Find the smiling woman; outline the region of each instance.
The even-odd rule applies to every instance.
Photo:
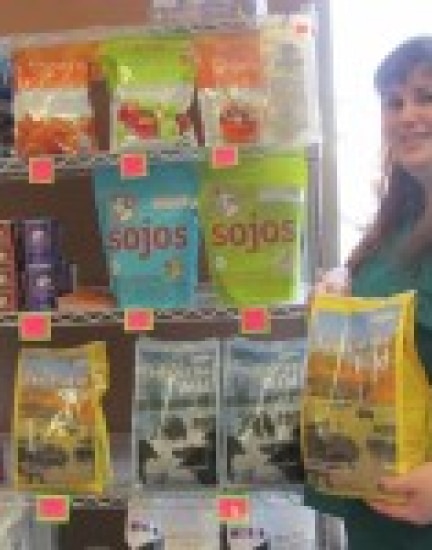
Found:
[[[383,81],[384,88],[382,92],[383,134],[392,157],[392,162],[397,161],[405,166],[409,166],[411,173],[415,173],[418,179],[423,179],[427,182],[430,178],[432,151],[432,66],[423,62],[411,72],[409,79],[406,75],[400,74],[396,81],[386,88],[386,80],[392,80],[392,74],[379,75],[378,79]],[[424,55],[432,45],[428,39],[418,41],[418,56]],[[423,54],[422,49],[427,49]],[[391,67],[387,72],[391,72]]]
[[[381,195],[379,207],[375,220],[348,261],[353,297],[386,297],[409,290],[415,290],[417,297],[415,317],[415,346],[430,382],[432,378],[432,96],[432,34],[405,40],[384,57],[375,74],[375,87],[381,100],[381,116],[383,143],[388,150],[386,170],[386,186]],[[347,531],[350,550],[424,550],[432,548],[432,462],[427,462],[404,474],[381,479],[379,483],[384,492],[393,497],[393,502],[366,503],[356,499],[344,499],[321,495],[311,490],[306,491],[305,499],[308,504],[322,511],[344,518]],[[412,387],[404,385],[404,391],[413,391]]]

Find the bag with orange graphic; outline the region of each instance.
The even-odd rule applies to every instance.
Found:
[[[13,460],[13,479],[15,488],[24,491],[53,491],[63,493],[99,493],[104,490],[111,476],[108,434],[102,403],[108,384],[108,362],[105,342],[95,341],[84,345],[63,349],[32,347],[25,347],[20,350],[15,391],[12,456]]]
[[[60,45],[37,48],[26,48],[16,51],[14,57],[14,80],[16,92],[14,105],[15,123],[15,143],[17,155],[28,157],[43,154],[72,154],[93,152],[96,148],[96,143],[94,113],[89,94],[90,83],[97,75],[97,66],[96,62],[97,46],[93,44]]]
[[[317,489],[342,495],[370,498],[392,498],[379,491],[378,482],[381,476],[404,473],[426,460],[426,418],[428,387],[424,369],[419,360],[414,346],[414,317],[415,293],[408,292],[384,299],[378,299],[319,295],[313,302],[309,323],[309,341],[307,379],[303,405],[302,427],[305,467],[308,479]]]

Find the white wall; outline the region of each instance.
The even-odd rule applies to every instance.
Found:
[[[373,88],[373,73],[383,56],[404,38],[420,34],[432,34],[432,2],[428,0],[358,0],[331,0],[331,10],[332,18],[337,137],[337,163],[338,175],[341,257],[343,261],[361,234],[361,230],[373,215],[375,204],[372,181],[379,175],[380,151],[380,134],[379,103]]]

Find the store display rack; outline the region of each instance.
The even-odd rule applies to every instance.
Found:
[[[113,152],[97,152],[99,153],[70,155],[48,155],[52,161],[54,170],[57,172],[70,171],[74,172],[82,170],[90,170],[99,166],[113,165],[118,164],[121,155]],[[196,161],[205,159],[205,150],[198,148],[194,149],[188,148],[174,148],[170,149],[160,149],[133,151],[138,154],[144,154],[149,158],[150,162]],[[29,169],[29,165],[28,161],[15,156],[9,157],[0,157],[0,175],[11,176],[27,176]]]
[[[70,506],[75,509],[96,510],[111,509],[119,509],[123,510],[127,508],[127,506],[129,495],[125,494],[124,495],[116,494],[114,495],[80,495],[74,496],[68,495]],[[5,491],[3,495],[0,491],[0,505],[9,504],[15,504],[17,509],[22,509],[23,506],[32,506],[39,497],[39,495],[34,494],[16,493],[12,493],[9,491]]]
[[[149,163],[188,162],[211,162],[212,148],[206,147],[165,147],[151,147],[125,151],[119,153],[108,151],[103,151],[92,153],[82,153],[71,155],[45,155],[51,159],[55,173],[87,171],[98,167],[110,165],[118,165],[123,155],[128,154],[145,155]],[[15,156],[5,157],[0,156],[0,176],[7,176],[16,177],[27,176],[29,171],[29,160]],[[281,146],[245,145],[247,146],[235,146],[241,155],[250,156],[264,156],[269,153],[285,152],[294,150],[289,145]],[[320,155],[319,143],[308,148],[308,156],[309,160],[319,159]]]
[[[13,48],[42,45],[46,46],[67,42],[83,42],[122,36],[145,35],[172,32],[231,32],[241,29],[254,28],[261,23],[259,17],[237,21],[220,21],[196,25],[172,25],[113,27],[97,27],[92,29],[7,36],[0,42]],[[191,324],[196,337],[200,327],[204,328],[201,332],[223,337],[239,333],[243,312],[241,308],[226,307],[217,303],[213,295],[207,296],[206,291],[198,297],[199,302],[195,308],[181,309],[152,309],[155,329],[168,333],[175,327],[176,337],[189,334]],[[67,175],[77,177],[82,174],[88,177],[91,170],[103,166],[120,164],[122,155],[129,153],[145,155],[148,164],[179,162],[212,162],[212,149],[207,147],[164,147],[143,147],[139,150],[122,152],[102,151],[69,155],[47,155],[52,163],[56,179]],[[309,277],[314,273],[320,250],[321,208],[321,194],[320,181],[323,143],[318,139],[309,146],[307,155],[310,166],[312,184],[308,189],[307,202],[308,206],[307,227],[305,242],[308,254],[304,268]],[[87,327],[89,331],[94,328],[108,326],[125,326],[128,310],[111,309],[95,311],[57,311],[39,312],[48,315],[53,328]],[[294,336],[304,333],[304,326],[308,307],[299,300],[295,303],[281,304],[266,308],[268,319],[275,322],[269,334],[258,334],[258,338],[263,337],[277,338],[279,334]],[[108,510],[125,510],[134,488],[130,485],[113,485],[103,495],[79,494],[69,496],[71,509],[87,511]],[[0,183],[7,184],[11,180],[26,181],[29,174],[29,159],[11,156],[0,158]],[[293,149],[293,144],[284,144],[284,146],[243,146],[237,147],[240,156],[261,155],[271,152],[286,152]],[[0,312],[0,328],[18,328],[25,312]],[[28,493],[16,493],[32,507],[40,495]],[[289,495],[301,504],[301,487],[289,486]],[[217,498],[223,494],[223,488],[206,488],[202,491]],[[70,330],[60,331],[60,339],[71,334]],[[117,330],[107,329],[112,337],[117,338]],[[132,338],[125,338],[126,347],[132,342]],[[180,499],[182,492],[187,495],[188,489],[179,492]],[[146,491],[145,495],[150,496],[152,491]],[[78,338],[83,331],[77,330]],[[120,329],[119,336],[124,337]]]
[[[204,323],[226,322],[239,321],[241,317],[241,310],[229,307],[210,307],[212,308],[154,310],[154,324],[191,322]],[[109,324],[124,324],[125,316],[125,310],[113,309],[87,312],[79,311],[63,312],[55,310],[46,313],[50,315],[52,326],[100,325]],[[270,319],[287,321],[304,318],[305,314],[305,305],[290,305],[268,308]],[[0,312],[0,327],[11,327],[18,326],[21,316],[27,312]]]

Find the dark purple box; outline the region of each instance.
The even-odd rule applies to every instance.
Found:
[[[20,229],[23,261],[25,268],[29,264],[51,264],[57,262],[61,254],[61,234],[59,221],[51,218],[42,218],[38,219],[34,219],[22,220]]]
[[[57,298],[58,293],[57,286],[57,264],[47,263],[45,264],[35,264],[27,265],[23,277],[23,284],[25,308],[30,311],[36,311],[51,310],[56,308]]]

